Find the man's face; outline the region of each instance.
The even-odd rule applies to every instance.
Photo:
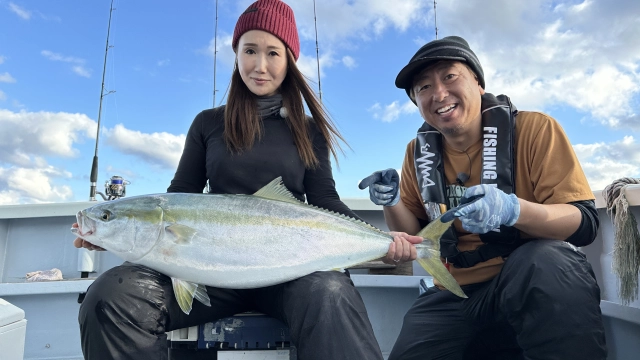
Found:
[[[427,67],[414,77],[414,84],[412,90],[416,103],[424,120],[446,136],[460,136],[466,134],[473,127],[478,127],[481,120],[481,96],[485,90],[480,86],[473,73],[466,65],[458,61],[441,61]]]

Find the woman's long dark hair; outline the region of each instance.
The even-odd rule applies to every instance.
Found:
[[[309,135],[309,127],[314,125],[308,120],[304,110],[303,98],[318,129],[325,139],[332,154],[337,162],[337,150],[341,150],[339,140],[346,144],[344,139],[337,130],[324,108],[318,100],[303,75],[296,66],[296,62],[291,51],[287,49],[288,70],[279,90],[283,98],[283,106],[287,109],[288,115],[285,119],[291,131],[300,156],[304,163],[306,168],[315,168],[318,164],[318,160],[314,152],[312,141]],[[224,139],[229,150],[236,153],[251,149],[255,141],[262,136],[263,129],[262,120],[258,114],[256,95],[251,92],[242,80],[236,63],[232,76],[228,99],[225,109],[224,119],[225,123]]]

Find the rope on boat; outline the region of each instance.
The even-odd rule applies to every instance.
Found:
[[[627,305],[638,298],[638,287],[639,289],[638,277],[640,270],[640,235],[637,222],[629,208],[629,204],[625,195],[625,188],[630,185],[640,184],[640,179],[625,177],[614,181],[603,190],[603,196],[607,206],[607,212],[611,218],[614,230],[614,243],[612,268],[619,280],[619,286],[618,293],[623,305]]]

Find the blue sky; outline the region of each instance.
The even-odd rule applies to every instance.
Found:
[[[548,112],[562,124],[578,155],[593,190],[600,190],[612,181],[623,176],[640,177],[640,146],[637,139],[640,126],[640,2],[634,0],[578,1],[439,0],[437,7],[438,36],[459,35],[467,39],[483,64],[488,92],[508,94],[519,109]],[[88,199],[90,166],[94,151],[100,91],[110,1],[0,0],[0,204],[83,201]],[[131,181],[127,195],[165,192],[174,173],[187,130],[196,113],[213,105],[215,1],[115,1],[104,91],[115,91],[104,98],[101,122],[98,190],[111,175],[120,175]],[[341,197],[367,197],[367,193],[356,188],[359,180],[376,170],[401,166],[406,145],[422,122],[416,107],[393,84],[398,72],[421,45],[435,38],[432,0],[318,0],[316,5],[323,101],[350,146],[333,171]],[[230,44],[236,18],[252,1],[219,0],[216,74],[217,104],[222,103],[234,60]],[[298,65],[318,88],[312,0],[288,0],[295,13],[301,37],[301,54]]]

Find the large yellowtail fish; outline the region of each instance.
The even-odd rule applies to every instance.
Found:
[[[191,310],[194,297],[210,307],[210,302],[204,286],[238,289],[264,287],[292,280],[317,271],[347,268],[360,263],[380,258],[386,254],[392,239],[390,235],[361,221],[303,203],[296,199],[277,178],[252,195],[200,194],[172,193],[139,196],[104,202],[77,213],[78,229],[71,229],[77,236],[109,251],[128,261],[147,266],[172,278],[175,296],[182,310],[188,314]],[[418,262],[444,286],[459,296],[466,297],[457,283],[441,262],[438,239],[449,225],[436,220],[419,233],[427,240],[417,246]]]

